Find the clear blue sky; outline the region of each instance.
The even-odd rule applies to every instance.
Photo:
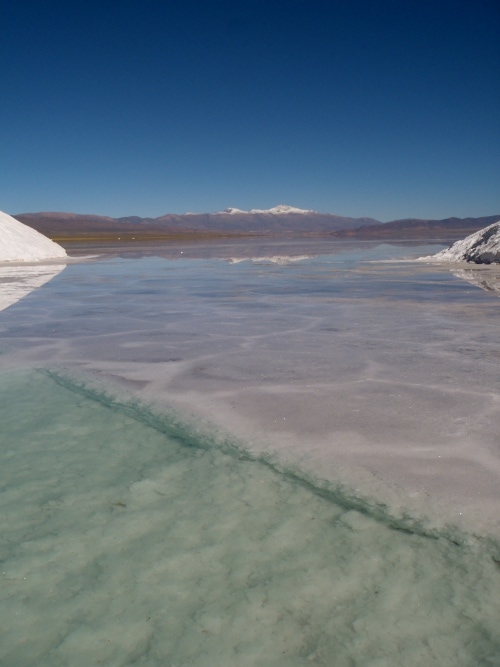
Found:
[[[232,206],[244,209],[271,207],[279,203],[354,216],[368,215],[384,221],[402,217],[478,216],[500,213],[500,6],[497,0],[369,0],[210,0],[30,1],[3,2],[0,11],[0,209],[12,213],[49,210],[99,214],[157,216],[170,212],[209,212]]]

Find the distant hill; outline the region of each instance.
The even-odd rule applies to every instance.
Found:
[[[18,214],[13,217],[21,222],[52,238],[63,239],[124,235],[130,237],[138,235],[142,237],[192,235],[230,235],[253,234],[258,235],[311,234],[315,235],[327,234],[340,229],[351,229],[364,225],[378,224],[377,220],[369,218],[353,218],[298,209],[283,205],[271,209],[261,210],[241,211],[237,209],[227,209],[221,212],[204,214],[169,214],[156,218],[144,218],[136,216],[114,218],[103,216],[55,212],[29,213]]]
[[[14,215],[16,219],[55,240],[137,238],[206,237],[251,235],[278,236],[292,235],[315,236],[329,235],[373,239],[445,237],[451,239],[460,238],[497,221],[500,215],[477,218],[449,218],[442,220],[405,219],[382,223],[372,218],[354,218],[306,210],[281,205],[268,210],[243,211],[232,208],[220,212],[203,214],[168,214],[155,218],[146,218],[135,216],[116,218],[104,216],[56,212],[26,213]]]
[[[353,237],[365,239],[428,238],[459,238],[479,230],[499,220],[499,215],[474,218],[461,218],[453,217],[435,220],[427,219],[416,219],[412,218],[397,220],[385,223],[380,223],[367,226],[362,225],[355,229],[347,230],[347,229],[335,231],[335,236],[344,237]]]

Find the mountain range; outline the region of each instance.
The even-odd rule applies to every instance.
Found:
[[[105,216],[57,212],[24,213],[13,215],[17,220],[56,240],[69,240],[97,238],[161,238],[185,236],[196,237],[256,235],[261,236],[316,236],[333,235],[341,237],[354,237],[371,239],[384,238],[412,238],[435,237],[458,238],[496,222],[500,215],[477,218],[449,218],[441,220],[425,220],[412,218],[384,223],[369,217],[355,218],[301,209],[285,205],[280,205],[267,210],[255,209],[248,211],[232,208],[213,213],[168,214],[155,218],[133,216],[114,218]]]

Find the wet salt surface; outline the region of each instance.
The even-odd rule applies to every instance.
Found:
[[[432,254],[442,245],[407,245],[303,240],[286,243],[254,242],[107,248],[102,260],[70,265],[56,278],[0,314],[0,335],[5,353],[0,362],[5,367],[59,365],[120,383],[142,398],[172,406],[211,421],[245,441],[256,453],[267,453],[309,475],[352,486],[368,498],[376,498],[399,516],[413,509],[418,516],[434,514],[432,521],[464,523],[468,531],[500,535],[499,376],[499,309],[496,294],[476,286],[446,268],[410,262],[384,261]],[[284,265],[261,258],[310,257]],[[473,276],[486,274],[466,265],[460,268]],[[498,276],[498,268],[486,267],[490,276]],[[260,260],[230,263],[236,257]],[[80,253],[95,253],[97,248],[82,248]]]
[[[3,310],[52,279],[65,268],[65,264],[60,262],[51,264],[49,263],[40,265],[32,264],[0,264],[0,310]]]
[[[458,545],[445,538],[434,539],[395,529],[314,489],[198,432],[184,428],[168,414],[159,415],[138,404],[123,402],[66,379],[32,371],[0,375],[0,412],[3,430],[0,452],[1,514],[0,662],[4,667],[78,665],[191,665],[196,666],[349,665],[496,665],[500,646],[500,574],[494,560],[475,545]]]
[[[19,432],[13,439],[34,440],[40,426],[22,426],[29,411],[56,405],[49,427],[62,435],[57,469],[32,466],[33,481],[18,506],[18,520],[35,524],[44,495],[63,485],[63,475],[76,466],[82,481],[75,501],[63,501],[66,525],[104,525],[82,548],[83,528],[63,540],[57,524],[41,524],[40,538],[60,571],[81,551],[80,571],[69,570],[57,587],[53,616],[74,619],[48,634],[37,602],[25,604],[26,621],[10,645],[7,664],[234,665],[308,664],[343,665],[498,664],[498,550],[500,506],[498,296],[484,285],[497,285],[498,269],[442,267],[393,260],[432,254],[443,246],[388,245],[303,241],[284,244],[258,242],[108,248],[99,260],[69,266],[53,280],[0,313],[0,369],[5,396],[17,396],[9,408]],[[137,408],[132,426],[103,406],[93,389],[98,379],[163,413],[164,406],[176,407],[185,423],[197,423],[196,444],[210,431],[216,441],[206,450],[190,449],[179,477],[165,473],[179,494],[173,518],[158,502],[165,488],[154,486],[169,466],[170,447],[186,456],[185,433],[174,444],[159,433],[160,442],[147,451],[142,433],[148,408]],[[130,503],[118,497],[140,489],[145,506],[139,523],[124,518],[112,525],[100,513],[129,512]],[[137,598],[166,616],[152,633],[135,611]],[[64,389],[43,375],[24,383],[19,368],[56,367]],[[284,472],[280,475],[257,461],[242,461],[219,448],[227,441]],[[14,565],[32,529],[21,535],[8,520]],[[137,576],[172,546],[176,565],[151,565],[153,575]],[[129,481],[109,452],[137,464]],[[304,535],[321,515],[333,530]],[[80,422],[69,404],[77,394],[81,411],[95,411]],[[277,587],[271,615],[266,615],[266,586]],[[263,571],[258,595],[250,600],[248,591]],[[14,587],[11,599],[38,599]],[[22,473],[2,466],[11,484]],[[384,580],[389,593],[381,607],[379,586]],[[78,600],[72,617],[63,596]],[[85,454],[85,463],[71,463],[68,457]],[[198,557],[196,550],[210,548],[214,555]],[[25,454],[16,465],[26,465],[35,454]],[[286,558],[277,537],[285,532]],[[78,388],[83,380],[90,393],[85,397]],[[34,557],[32,571],[45,567]],[[67,553],[65,544],[79,543]]]

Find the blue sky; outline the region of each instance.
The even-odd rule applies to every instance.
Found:
[[[383,221],[404,217],[482,216],[500,213],[500,7],[497,0],[452,1],[404,0],[341,1],[315,0],[192,0],[32,1],[17,0],[0,9],[0,209],[12,213],[48,210],[111,215],[157,216],[170,212],[207,212],[227,208],[269,208],[279,203],[351,216],[371,216]]]

